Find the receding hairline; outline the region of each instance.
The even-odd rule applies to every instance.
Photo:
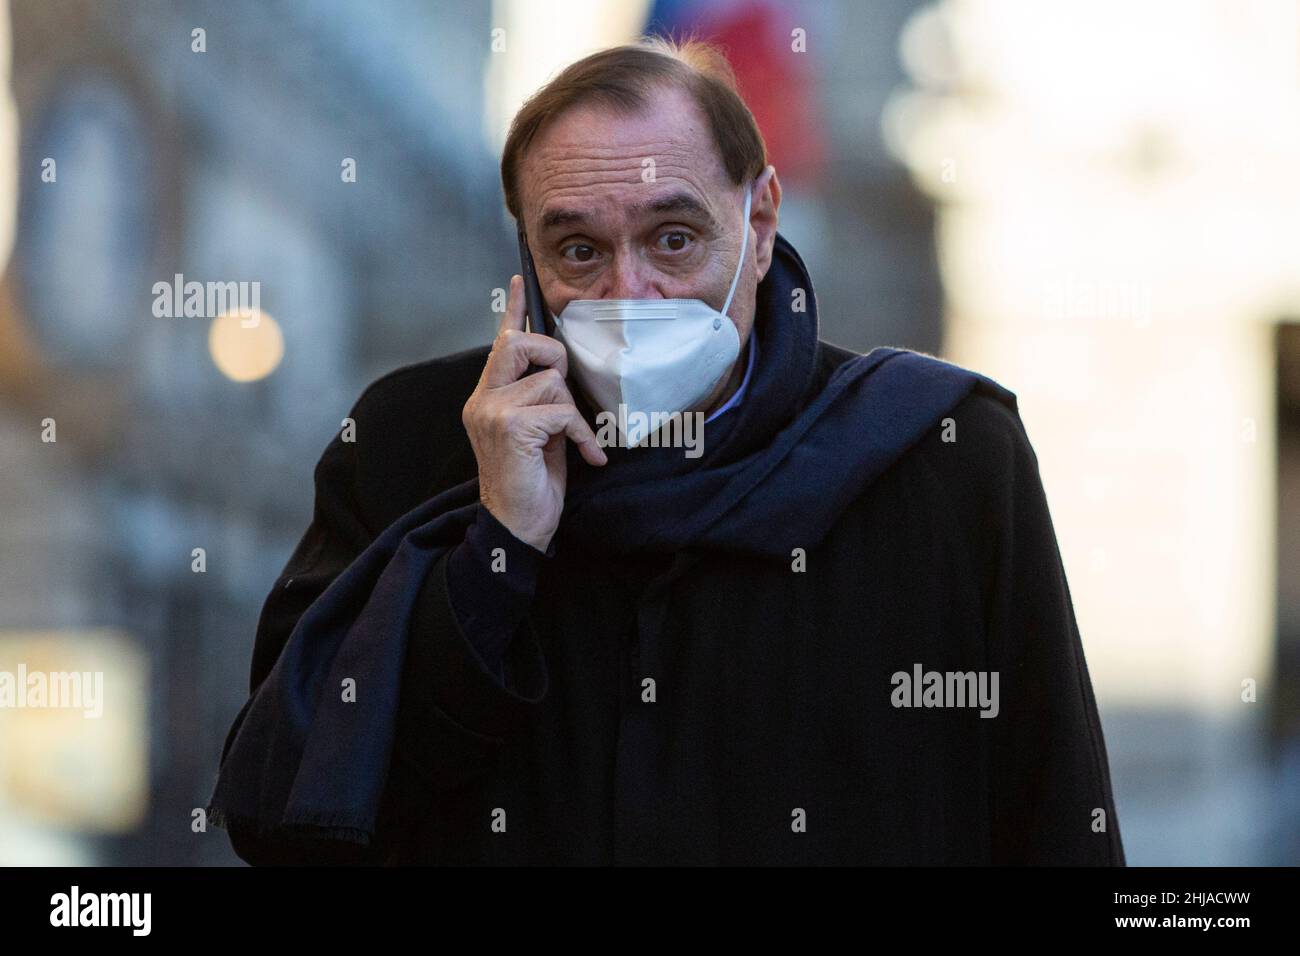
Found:
[[[661,37],[646,37],[635,43],[599,51],[568,66],[525,102],[513,120],[503,151],[501,173],[507,208],[518,219],[522,213],[520,173],[527,151],[541,133],[561,116],[579,108],[603,109],[620,116],[642,115],[652,109],[654,93],[666,89],[682,90],[692,101],[710,133],[716,155],[729,181],[737,185],[760,174],[767,164],[766,148],[755,120],[739,94],[731,68],[719,47],[693,39],[679,41]]]
[[[544,146],[540,143],[561,121],[585,110],[606,114],[615,119],[649,117],[657,107],[653,88],[646,101],[639,107],[628,109],[616,109],[601,103],[578,103],[537,131],[529,150],[522,155],[517,174],[521,178],[518,199],[522,207],[522,186],[525,168],[543,158],[539,150],[550,150],[558,147]],[[692,212],[716,227],[716,218],[711,210],[691,193],[700,193],[700,183],[696,188],[671,187],[668,192],[631,203],[627,209],[633,216],[678,210]],[[583,224],[589,220],[574,205],[566,203],[548,210],[543,202],[544,213],[537,219],[540,230],[560,224]],[[636,155],[635,162],[630,162],[627,169],[629,183],[642,181],[645,157],[654,157],[652,150]],[[720,176],[723,183],[729,180],[725,166],[714,150],[712,157],[716,165],[707,169],[710,186],[715,176]],[[687,91],[682,90],[699,120],[705,124],[705,135],[708,135],[707,120]],[[658,84],[661,90],[677,92],[677,88],[666,82]],[[685,162],[684,157],[678,154],[678,162]],[[671,138],[681,139],[674,133]]]

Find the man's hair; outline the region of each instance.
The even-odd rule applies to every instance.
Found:
[[[645,110],[652,94],[666,87],[676,87],[689,93],[705,115],[726,172],[736,186],[759,175],[767,165],[766,146],[753,115],[740,96],[732,69],[719,47],[693,38],[681,41],[651,35],[633,43],[599,51],[571,64],[527,100],[514,117],[504,145],[501,171],[506,207],[517,220],[522,215],[518,174],[525,150],[545,124],[576,104],[600,103],[625,116]]]

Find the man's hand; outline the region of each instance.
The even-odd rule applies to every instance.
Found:
[[[566,437],[578,443],[582,457],[592,465],[605,465],[608,460],[589,424],[582,418],[566,385],[567,355],[564,345],[550,336],[524,331],[523,279],[517,274],[511,280],[507,308],[478,384],[462,411],[462,418],[478,463],[481,504],[515,536],[544,552],[560,523],[566,486]],[[530,363],[545,368],[535,374],[523,376]]]

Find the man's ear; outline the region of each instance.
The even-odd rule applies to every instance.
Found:
[[[781,189],[774,165],[768,165],[755,181],[749,223],[754,228],[757,239],[755,246],[759,282],[763,279],[770,267],[778,224]]]

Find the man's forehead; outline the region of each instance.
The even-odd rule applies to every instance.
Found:
[[[578,212],[587,217],[625,213],[638,214],[671,208],[712,214],[717,197],[731,188],[703,115],[686,93],[675,90],[652,95],[643,111],[623,115],[600,105],[582,105],[565,112],[543,128],[525,153],[520,169],[520,184],[525,213],[534,225],[545,217],[547,225],[558,225]]]
[[[641,220],[670,215],[674,218],[698,223],[704,230],[713,231],[718,229],[717,217],[707,195],[702,195],[686,183],[661,181],[653,186],[643,185],[629,189],[588,191],[583,197],[568,198],[563,195],[544,197],[541,210],[537,214],[535,228],[540,237],[550,232],[598,226],[614,226],[622,222],[633,224]]]

